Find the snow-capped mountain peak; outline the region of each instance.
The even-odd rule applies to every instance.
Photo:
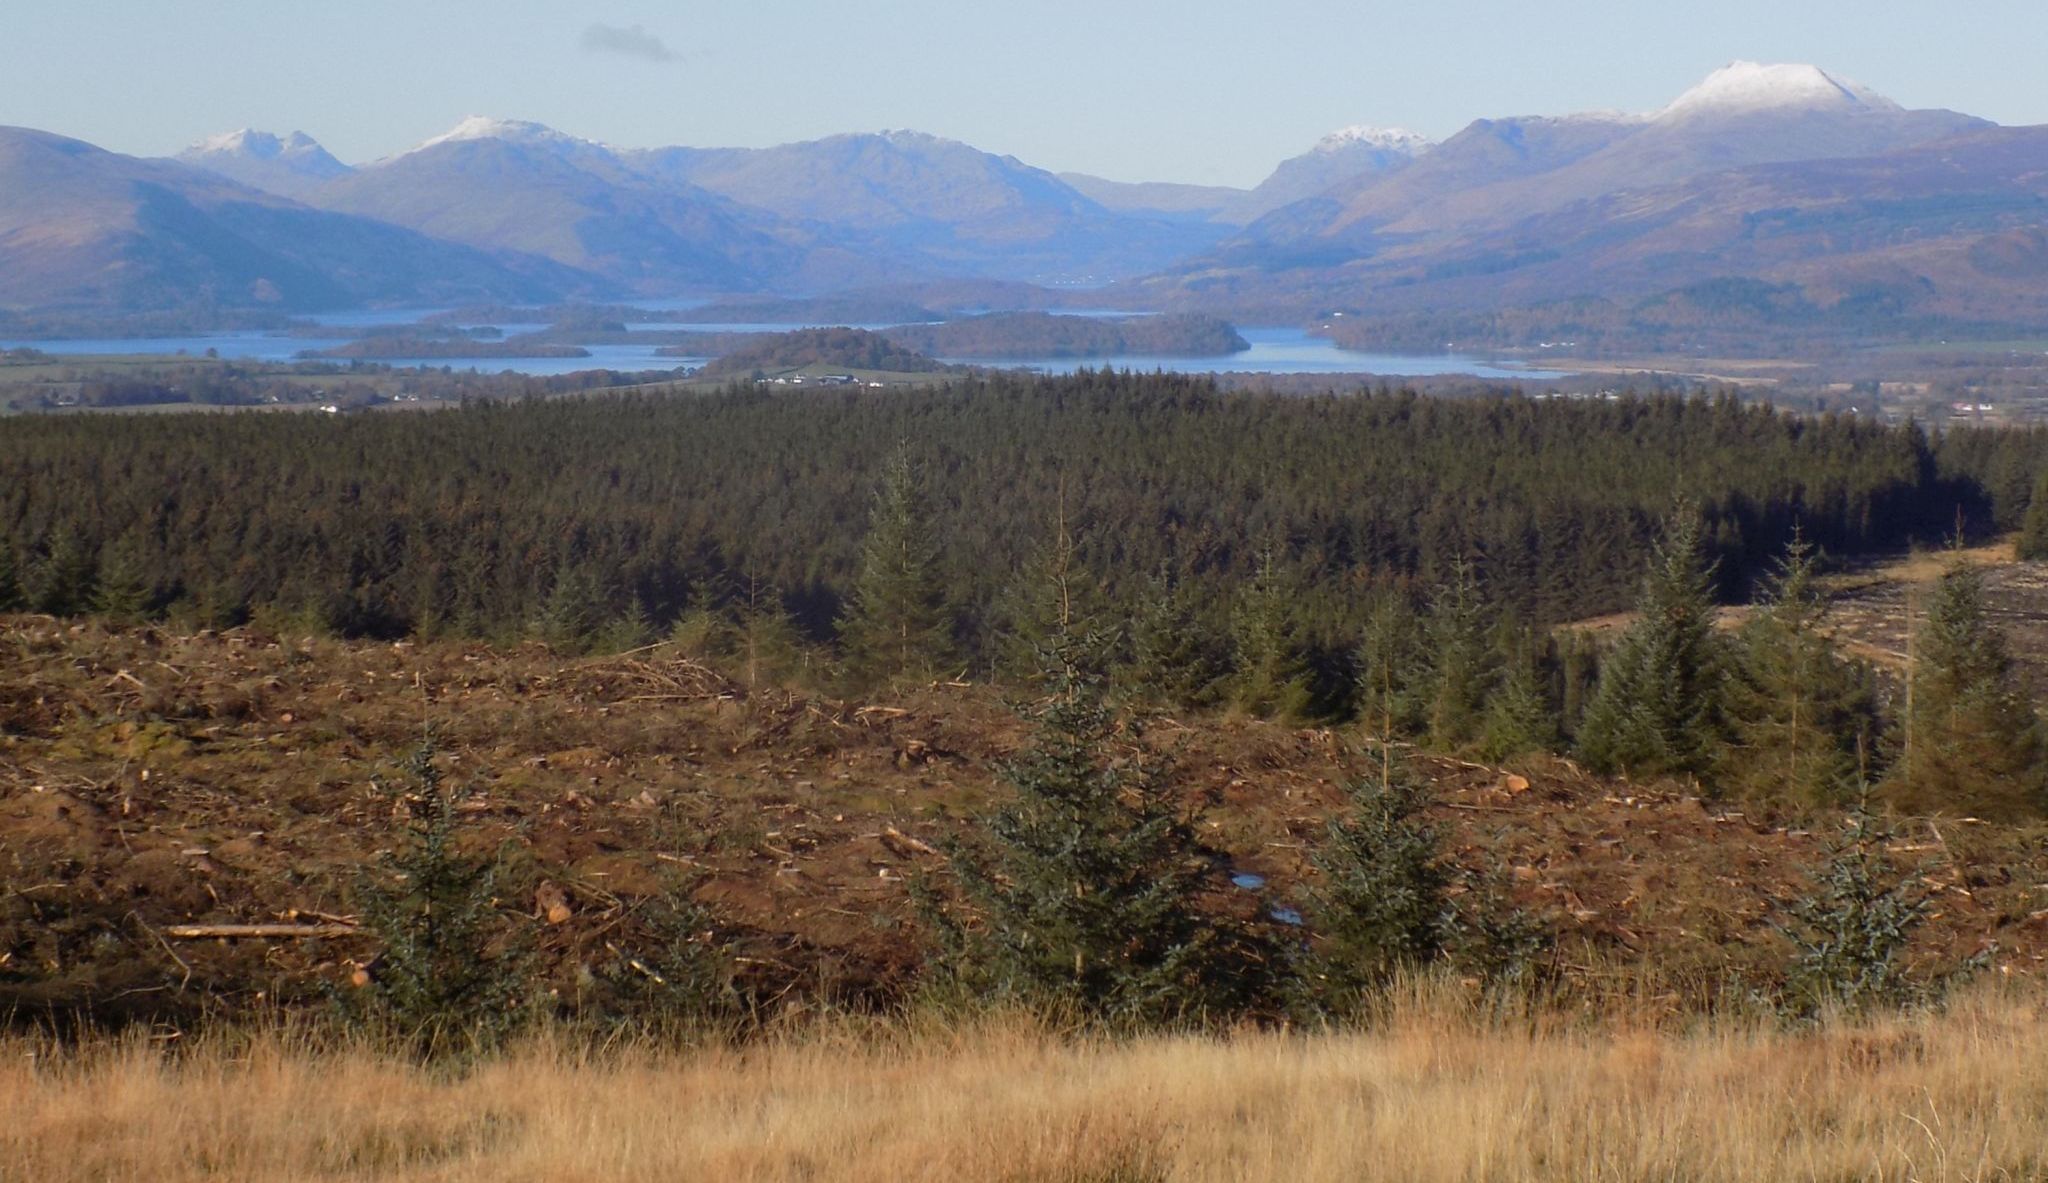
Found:
[[[1738,114],[1787,109],[1813,109],[1899,111],[1899,105],[1867,88],[1835,76],[1815,65],[1783,63],[1773,65],[1739,60],[1717,70],[1657,114],[1659,119],[1683,118],[1707,114]]]
[[[237,131],[211,136],[192,145],[178,155],[179,161],[261,190],[300,197],[321,183],[352,171],[304,132],[295,131],[284,137],[245,127]]]
[[[563,133],[540,123],[474,115],[464,119],[449,131],[424,141],[409,151],[416,152],[450,143],[485,140],[501,140],[513,143],[561,148],[608,150],[605,145]]]
[[[1398,128],[1386,128],[1368,125],[1355,125],[1339,129],[1323,137],[1315,146],[1314,151],[1326,153],[1338,152],[1354,146],[1362,146],[1405,155],[1417,155],[1433,146],[1434,141],[1422,134]]]
[[[250,128],[208,137],[190,146],[186,153],[203,155],[224,154],[241,155],[264,159],[275,159],[291,156],[324,155],[324,149],[305,132],[295,131],[284,137]]]

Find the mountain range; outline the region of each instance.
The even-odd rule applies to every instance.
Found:
[[[903,131],[838,136],[776,147],[618,149],[531,123],[477,117],[396,156],[350,167],[303,133],[238,132],[201,141],[172,161],[128,158],[44,132],[0,128],[0,307],[152,308],[174,303],[309,309],[378,302],[604,299],[705,294],[788,296],[886,287],[899,293],[980,283],[1094,289],[1089,301],[1297,321],[1342,310],[1355,319],[1478,314],[1594,300],[1668,319],[1736,280],[1761,285],[1802,307],[1880,315],[2010,321],[2047,315],[2048,129],[2006,129],[1955,111],[1910,110],[1815,66],[1733,63],[1655,112],[1481,118],[1441,143],[1401,130],[1349,127],[1284,160],[1254,189],[1131,182],[1053,172],[943,138]]]

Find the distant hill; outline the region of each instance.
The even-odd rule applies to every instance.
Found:
[[[1329,134],[1307,152],[1283,161],[1265,181],[1223,211],[1227,220],[1246,225],[1275,210],[1318,196],[1342,183],[1363,183],[1404,169],[1435,146],[1427,137],[1401,129],[1354,126]]]
[[[823,328],[764,335],[735,351],[706,364],[699,373],[705,377],[752,374],[757,371],[771,372],[820,365],[857,370],[905,373],[932,372],[945,368],[939,363],[879,333],[847,328]]]
[[[1229,323],[1213,317],[1189,314],[1124,318],[1063,316],[1040,312],[990,314],[937,324],[901,326],[887,330],[888,337],[928,355],[967,359],[996,359],[1022,357],[1107,358],[1130,356],[1222,356],[1248,349],[1249,345]]]
[[[1047,282],[1127,277],[1152,271],[1222,238],[1221,231],[1183,219],[1118,212],[1099,204],[1049,172],[960,143],[914,131],[839,136],[763,149],[671,149],[625,154],[626,163],[652,176],[701,187],[741,203],[797,221],[829,227],[844,241],[874,253],[900,256],[942,274]]]
[[[247,128],[198,142],[179,154],[177,161],[212,172],[255,189],[294,198],[303,198],[325,183],[352,171],[305,133],[295,131],[284,137]]]
[[[1119,212],[1149,214],[1206,221],[1232,221],[1235,209],[1249,196],[1250,191],[1231,187],[1194,185],[1163,182],[1120,182],[1080,173],[1064,172],[1057,176],[1077,191],[1106,208]]]
[[[810,235],[691,185],[652,183],[624,166],[609,149],[532,124],[474,119],[405,153],[358,169],[315,191],[308,200],[324,208],[370,217],[471,246],[535,254],[604,278],[627,290],[657,294],[740,291],[819,278],[844,280],[859,273],[833,275],[836,252]]]
[[[121,156],[73,139],[28,129],[0,128],[0,308],[73,307],[157,312],[192,305],[309,310],[386,302],[553,299],[581,289],[588,280],[540,259],[479,251],[371,220],[315,210],[180,164]]]
[[[1360,178],[1267,215],[1213,253],[1133,290],[1130,298],[1186,307],[1291,306],[1306,315],[1333,309],[1352,313],[1336,331],[1356,340],[1398,323],[1425,327],[1439,347],[1500,309],[1546,307],[1554,313],[1521,318],[1532,325],[1582,326],[1586,300],[1606,302],[1598,319],[1632,325],[1635,302],[1674,292],[1657,321],[1665,330],[1721,315],[1675,292],[1722,277],[1795,285],[1798,302],[1824,311],[1804,323],[1858,326],[1863,332],[1912,332],[1916,317],[1974,316],[1992,289],[1956,261],[1976,252],[2024,259],[2025,246],[1977,246],[1978,238],[2040,224],[2035,174],[2048,164],[2041,142],[1950,111],[1911,111],[1813,67],[1735,63],[1650,116],[1594,115],[1480,121],[1391,175]],[[1783,328],[1785,322],[1764,317],[1761,329]]]

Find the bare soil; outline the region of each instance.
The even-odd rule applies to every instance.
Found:
[[[470,845],[506,859],[504,912],[529,928],[557,991],[573,993],[580,973],[638,938],[638,904],[673,886],[687,889],[735,938],[747,987],[768,1008],[874,1004],[900,996],[913,978],[921,945],[908,885],[920,875],[944,886],[946,839],[966,835],[1003,791],[999,764],[1029,736],[1012,703],[991,687],[944,684],[865,704],[742,685],[662,647],[613,659],[563,660],[543,648],[302,641],[246,630],[196,635],[17,616],[0,620],[0,1014],[89,1006],[105,1017],[234,1013],[311,1001],[376,953],[367,934],[298,939],[192,939],[175,931],[190,924],[350,924],[355,888],[402,833],[394,795],[404,759],[432,728],[450,781],[469,788]],[[1506,768],[1413,756],[1440,794],[1439,815],[1460,864],[1493,875],[1558,933],[1557,964],[1567,980],[1674,1008],[1767,975],[1784,954],[1778,925],[1836,824],[1714,804],[1686,785],[1601,780],[1550,757]],[[1169,753],[1221,868],[1266,877],[1258,891],[1220,887],[1214,906],[1246,913],[1301,906],[1308,856],[1349,779],[1379,760],[1360,735],[1229,718],[1154,719],[1129,742]],[[1906,821],[1894,857],[1919,871],[1940,904],[1914,956],[1932,968],[1987,949],[1999,973],[2036,975],[2048,956],[2048,858],[2038,832],[1926,818]]]

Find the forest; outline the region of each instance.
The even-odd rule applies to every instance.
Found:
[[[92,577],[132,580],[146,612],[219,625],[282,612],[342,635],[524,636],[551,612],[659,630],[746,587],[768,590],[809,642],[830,643],[852,587],[871,500],[893,456],[912,465],[943,591],[946,643],[962,669],[987,671],[999,661],[1007,601],[1065,513],[1078,562],[1096,575],[1107,602],[1133,610],[1163,582],[1203,629],[1224,633],[1241,588],[1256,576],[1283,583],[1303,653],[1353,653],[1379,591],[1416,596],[1467,567],[1489,607],[1533,627],[1618,611],[1631,600],[1645,551],[1679,498],[1696,505],[1718,599],[1744,600],[1797,532],[1838,560],[2021,526],[2048,456],[2048,433],[1885,426],[1848,416],[1795,417],[1732,399],[1432,400],[1401,392],[1297,398],[1220,392],[1210,379],[1097,371],[1059,379],[1002,376],[961,379],[933,391],[651,393],[477,405],[427,416],[62,417],[16,420],[0,438],[0,538],[24,602],[55,612],[82,609]]]

